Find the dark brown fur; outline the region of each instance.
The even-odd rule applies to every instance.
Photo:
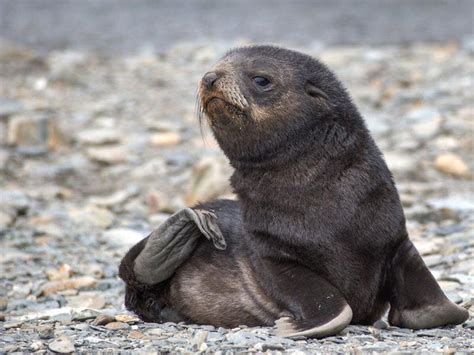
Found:
[[[164,308],[171,308],[188,321],[233,327],[241,324],[254,325],[269,325],[282,316],[289,315],[291,325],[299,331],[323,324],[334,318],[347,302],[352,310],[352,324],[370,324],[380,318],[391,304],[389,320],[394,325],[416,328],[463,322],[467,317],[466,311],[448,301],[431,275],[407,235],[404,215],[392,177],[361,116],[343,87],[335,77],[324,65],[304,54],[268,46],[254,46],[231,51],[213,70],[216,80],[203,80],[200,89],[200,103],[216,138],[235,170],[231,182],[240,202],[222,201],[199,206],[215,212],[228,247],[224,252],[216,250],[204,239],[189,260],[180,268],[166,286],[150,297]],[[132,255],[122,263],[120,274],[131,288],[130,264],[136,253],[132,250]],[[255,84],[255,76],[268,78],[271,86],[262,88]],[[146,319],[154,318],[129,302],[127,306]]]

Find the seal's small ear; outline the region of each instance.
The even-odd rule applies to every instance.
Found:
[[[327,100],[329,100],[329,98],[327,94],[323,91],[314,85],[311,81],[307,81],[305,85],[305,92],[309,95],[313,97],[319,98],[323,98]]]

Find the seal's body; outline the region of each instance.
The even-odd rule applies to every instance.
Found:
[[[467,311],[451,303],[445,296],[428,270],[407,235],[404,216],[392,177],[362,118],[341,84],[324,65],[304,54],[268,46],[253,46],[230,51],[203,79],[200,88],[200,104],[216,138],[235,170],[230,181],[240,201],[222,201],[196,206],[194,210],[209,213],[206,218],[180,219],[186,228],[166,229],[159,233],[180,236],[175,240],[182,240],[188,229],[201,230],[208,239],[214,240],[209,230],[220,231],[227,244],[226,250],[219,250],[203,238],[185,250],[194,250],[181,256],[176,272],[165,280],[153,278],[160,263],[152,256],[159,252],[146,240],[131,250],[122,263],[120,275],[127,283],[127,306],[146,320],[181,320],[225,326],[276,324],[278,334],[289,336],[323,336],[337,333],[349,323],[370,324],[381,317],[390,304],[389,320],[393,325],[420,328],[463,322],[468,316]]]

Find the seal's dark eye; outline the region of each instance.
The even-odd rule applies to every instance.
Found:
[[[260,76],[255,76],[254,78],[253,76],[253,81],[259,86],[264,87],[268,86],[270,83],[270,82],[267,78]]]

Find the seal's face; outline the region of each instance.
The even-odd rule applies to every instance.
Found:
[[[304,135],[309,133],[324,120],[331,119],[332,105],[336,104],[340,95],[345,93],[334,75],[323,65],[305,54],[270,46],[252,46],[237,49],[228,53],[202,78],[199,88],[199,96],[200,112],[206,116],[213,132],[222,148],[229,158],[258,160],[283,144],[293,144]]]

